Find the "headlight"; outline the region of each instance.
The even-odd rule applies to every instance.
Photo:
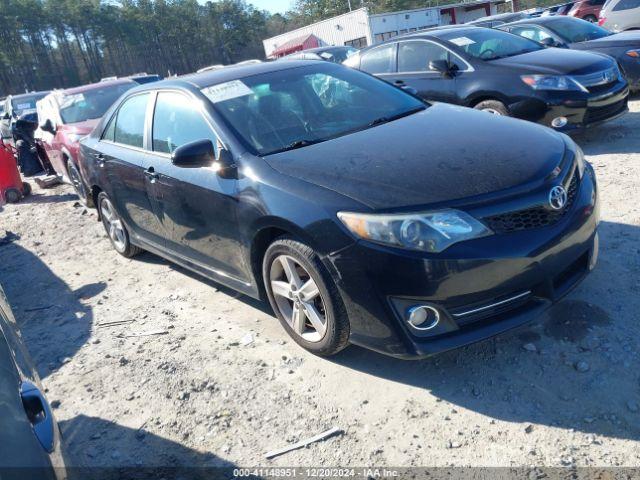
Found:
[[[375,242],[409,249],[435,253],[441,252],[456,243],[493,234],[488,228],[476,219],[464,212],[450,209],[416,214],[392,214],[386,215],[339,212],[338,217],[351,232],[358,237]]]
[[[627,56],[629,56],[633,58],[640,58],[640,49],[633,49],[625,52]]]
[[[588,90],[570,76],[542,75],[522,75],[521,80],[535,90],[571,91],[580,91],[587,92]]]
[[[584,154],[582,150],[579,146],[576,145],[576,149],[575,156],[578,170],[579,174],[579,178],[582,178],[585,170],[585,163]]]

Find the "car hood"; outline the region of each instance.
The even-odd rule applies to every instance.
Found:
[[[604,70],[612,66],[612,60],[608,56],[592,52],[581,51],[557,48],[549,48],[502,59],[494,60],[487,63],[506,67],[517,68],[529,73],[583,75]]]
[[[493,115],[471,109],[444,104],[436,104],[424,111],[392,122],[310,146],[264,157],[268,164],[279,172],[338,192],[374,209],[388,209],[434,204],[486,194],[525,184],[548,174],[561,162],[565,149],[563,138],[551,130],[532,123]]]
[[[640,31],[629,31],[625,32],[622,32],[598,39],[579,43],[575,45],[591,48],[621,47],[631,47],[640,48]]]
[[[99,123],[100,119],[90,119],[85,121],[75,123],[67,124],[63,126],[66,132],[81,135],[85,135],[90,133],[95,127]]]

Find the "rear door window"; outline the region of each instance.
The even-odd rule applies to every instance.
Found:
[[[393,73],[395,70],[395,60],[396,44],[395,43],[376,48],[363,54],[361,57],[361,70],[373,74],[378,74]]]
[[[149,93],[145,93],[133,96],[124,101],[118,111],[115,124],[114,141],[117,143],[140,148],[144,148],[144,141],[145,121],[147,105],[149,97]]]
[[[621,0],[613,7],[613,11],[620,11],[638,8],[640,7],[640,0]]]
[[[153,119],[152,135],[154,151],[171,154],[180,146],[199,140],[210,139],[215,146],[217,142],[214,133],[202,115],[195,107],[192,100],[183,94],[176,92],[166,92],[158,92]]]

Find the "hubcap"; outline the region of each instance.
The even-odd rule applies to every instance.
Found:
[[[101,213],[106,230],[115,247],[119,252],[123,252],[126,248],[126,235],[121,221],[115,212],[111,203],[108,199],[103,199],[101,206]]]
[[[308,342],[319,342],[324,337],[327,328],[326,307],[317,285],[305,268],[293,257],[282,255],[273,260],[270,270],[270,282],[277,306],[281,314],[295,333]]]

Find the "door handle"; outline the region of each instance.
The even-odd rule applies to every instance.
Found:
[[[47,401],[37,386],[28,381],[23,381],[20,387],[20,394],[25,412],[36,436],[42,447],[49,453],[53,452],[55,448],[55,428],[53,416]]]
[[[155,171],[154,167],[149,167],[144,173],[150,180],[151,182],[155,182],[159,177],[159,176]]]

